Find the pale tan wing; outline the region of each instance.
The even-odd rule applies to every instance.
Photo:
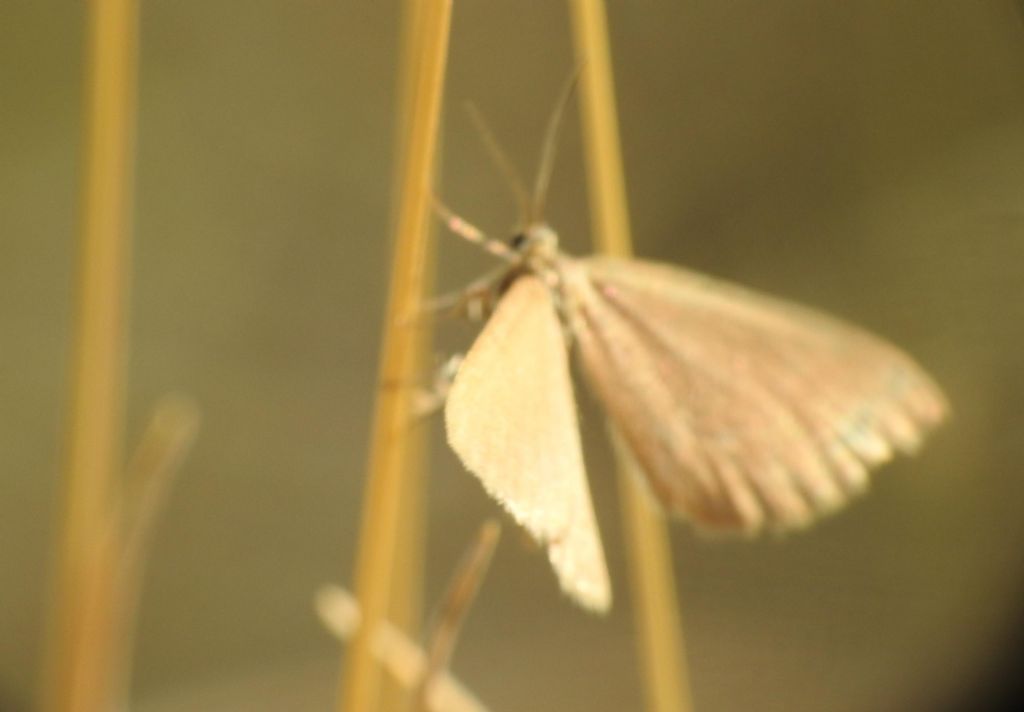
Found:
[[[689,271],[643,262],[593,258],[570,263],[568,284],[576,303],[574,328],[587,377],[640,460],[656,495],[670,509],[709,529],[753,531],[765,526],[782,529],[800,526],[841,505],[867,485],[867,469],[890,458],[894,450],[913,451],[927,431],[943,419],[947,406],[943,394],[923,370],[902,352],[877,337],[825,315]]]
[[[546,548],[563,590],[584,606],[601,612],[608,609],[611,599],[609,579],[585,473],[566,345],[549,289],[538,278],[529,275],[518,278],[503,297],[458,370],[447,399],[445,416],[449,443],[468,470],[477,476],[489,493]]]

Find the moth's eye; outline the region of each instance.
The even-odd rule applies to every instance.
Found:
[[[515,250],[519,250],[523,247],[526,242],[526,237],[525,233],[517,233],[511,237],[509,241],[510,247]]]

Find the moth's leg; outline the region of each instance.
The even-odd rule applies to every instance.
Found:
[[[455,291],[446,293],[422,302],[417,311],[408,321],[418,320],[430,315],[439,313],[446,316],[456,316],[475,321],[481,320],[490,314],[497,300],[500,285],[509,271],[504,267],[490,273]]]
[[[443,406],[456,374],[464,358],[462,354],[454,354],[436,369],[430,386],[418,387],[413,391],[411,408],[414,420],[420,420],[434,413]]]
[[[502,241],[489,237],[480,230],[457,215],[434,196],[433,201],[433,208],[449,230],[456,235],[472,243],[479,245],[492,254],[506,261],[513,262],[518,261],[518,254]]]
[[[464,358],[463,353],[452,355],[442,363],[435,365],[429,381],[425,383],[421,377],[409,380],[404,379],[400,380],[393,379],[385,381],[381,384],[385,390],[408,389],[410,401],[410,422],[416,423],[433,414],[443,406],[456,374]]]

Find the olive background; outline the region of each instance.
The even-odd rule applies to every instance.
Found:
[[[867,497],[806,533],[750,543],[706,540],[680,522],[671,531],[697,710],[860,711],[966,709],[980,695],[995,696],[1021,621],[1024,576],[1024,23],[1019,2],[949,0],[690,0],[608,3],[632,219],[638,255],[682,264],[831,311],[897,341],[930,370],[949,393],[955,415],[916,458],[899,460],[880,470]],[[340,650],[314,618],[311,593],[323,582],[348,583],[353,565],[387,278],[399,4],[331,0],[143,3],[127,442],[135,442],[157,397],[168,391],[191,393],[203,407],[203,428],[158,526],[143,593],[133,689],[134,707],[141,711],[332,709]],[[0,711],[31,710],[41,655],[67,396],[80,154],[84,2],[4,0],[0,16]],[[598,410],[579,387],[586,457],[617,599],[607,620],[586,615],[561,597],[544,559],[509,525],[452,667],[494,710],[639,710],[641,701],[613,472]],[[531,175],[555,94],[573,65],[567,10],[563,3],[458,0],[454,7],[439,192],[465,217],[500,235],[515,223],[514,204],[459,105],[474,100],[522,172]],[[431,445],[427,601],[434,601],[481,519],[499,511],[447,449],[438,420],[429,423]],[[549,201],[549,217],[570,253],[590,249],[577,113],[569,111]],[[440,235],[438,289],[455,289],[494,265],[489,257],[454,237]],[[468,348],[477,327],[447,322],[438,328],[438,354]]]

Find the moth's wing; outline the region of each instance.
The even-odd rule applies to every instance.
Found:
[[[867,485],[867,469],[889,459],[894,450],[913,452],[926,432],[942,420],[948,408],[943,394],[926,373],[905,354],[879,338],[820,313],[685,270],[636,261],[592,258],[570,263],[568,284],[574,305],[573,326],[588,379],[640,461],[654,492],[666,507],[709,529],[754,531],[764,526],[779,529],[798,527],[839,506]]]
[[[610,585],[585,473],[565,340],[549,289],[535,276],[518,277],[499,303],[458,370],[447,399],[445,416],[449,443],[468,470],[476,475],[490,494],[546,548],[563,590],[584,606],[601,612],[608,609],[611,600]]]

